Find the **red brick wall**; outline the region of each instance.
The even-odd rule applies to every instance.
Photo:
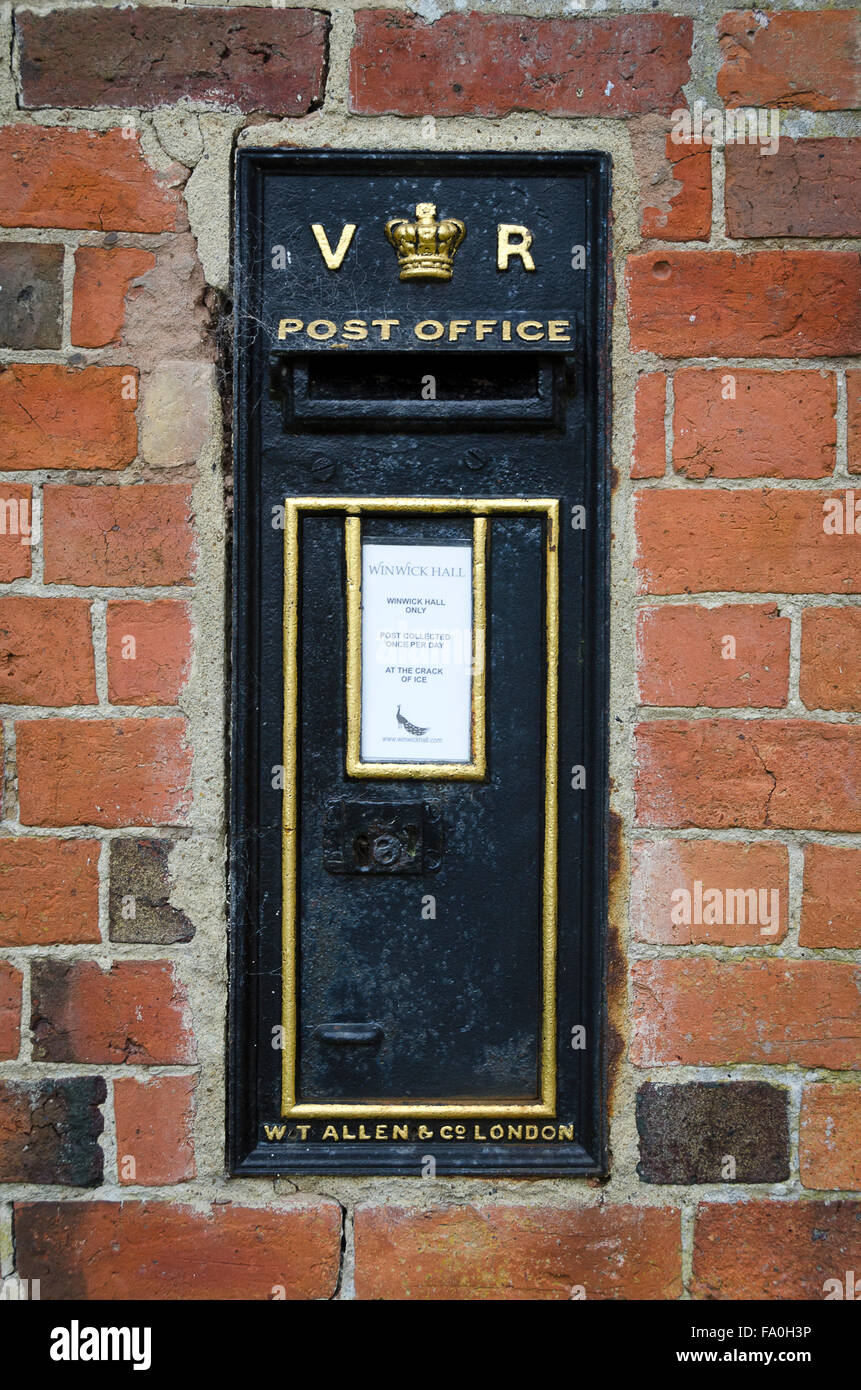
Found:
[[[326,11],[299,6],[16,9],[0,76],[0,682],[4,764],[0,884],[0,1273],[42,1279],[42,1297],[347,1297],[823,1298],[826,1281],[861,1268],[861,373],[859,146],[858,16],[847,7],[705,13],[699,5],[521,16],[457,9],[431,23],[402,7],[364,9],[341,0]],[[622,954],[608,1006],[624,1043],[611,1097],[611,1171],[606,1183],[482,1184],[478,1181],[369,1184],[305,1183],[300,1199],[225,1180],[223,1162],[224,876],[223,690],[225,506],[218,402],[221,326],[227,303],[231,148],[237,142],[418,148],[606,148],[613,154],[616,311],[614,338],[613,802],[621,830],[611,924]],[[696,105],[781,113],[778,148],[673,140],[673,113]],[[766,917],[729,917],[725,889],[752,890]]]

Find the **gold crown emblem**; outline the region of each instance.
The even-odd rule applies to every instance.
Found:
[[[421,203],[416,206],[414,223],[400,217],[389,220],[385,228],[386,237],[397,252],[401,281],[419,278],[427,278],[448,281],[452,276],[454,254],[467,233],[464,223],[452,217],[436,222],[436,205],[429,203]]]

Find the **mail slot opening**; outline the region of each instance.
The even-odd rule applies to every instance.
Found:
[[[515,357],[497,353],[387,353],[364,352],[341,356],[331,352],[275,362],[285,406],[285,425],[323,426],[338,429],[360,422],[367,429],[391,429],[393,419],[433,430],[442,421],[467,420],[478,429],[513,423],[556,425],[563,410],[564,365],[551,357]]]

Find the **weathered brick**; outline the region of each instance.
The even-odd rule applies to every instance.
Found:
[[[359,1299],[492,1299],[496,1300],[569,1299],[575,1286],[583,1287],[587,1299],[671,1299],[681,1296],[680,1219],[677,1209],[610,1205],[559,1209],[511,1205],[440,1207],[425,1211],[391,1206],[360,1205],[355,1212],[355,1287]]]
[[[828,960],[751,959],[737,962],[687,956],[683,958],[635,961],[632,968],[634,1033],[630,1055],[635,1066],[717,1066],[751,1063],[847,1069],[861,1069],[861,966]]]
[[[145,1066],[194,1063],[195,1051],[186,991],[170,961],[121,961],[105,972],[92,960],[34,959],[32,966],[32,1008],[33,1056],[36,1061]]]
[[[15,484],[3,481],[0,485],[0,582],[6,583],[16,579],[29,577],[31,572],[32,504],[32,488],[25,484]],[[40,522],[36,529],[40,532]]]
[[[725,214],[728,236],[739,238],[790,236],[803,237],[861,236],[861,140],[835,137],[815,140],[791,140],[782,137],[776,150],[764,157],[756,144],[726,144]]]
[[[0,1079],[0,1183],[36,1183],[91,1187],[101,1184],[103,1177],[103,1152],[98,1142],[104,1126],[100,1107],[106,1099],[106,1084],[100,1076],[52,1078],[36,1082],[22,1082]]]
[[[273,9],[242,6],[130,7],[111,9],[87,7],[41,13],[22,10],[16,20],[20,59],[20,104],[24,107],[129,107],[146,109],[183,101],[215,103],[245,112],[261,110],[293,117],[304,115],[323,101],[327,56],[328,14],[312,9]]]
[[[97,486],[55,485],[44,488],[44,566],[46,582],[62,582],[81,585],[129,585],[156,586],[186,583],[193,578],[196,554],[192,522],[191,488],[181,484],[163,485],[138,484],[131,486]]]
[[[858,1086],[819,1084],[805,1087],[802,1099],[800,1123],[800,1173],[802,1184],[810,1189],[854,1191],[861,1191],[861,1090]]]
[[[789,1177],[788,1091],[765,1082],[693,1083],[677,1085],[655,1085],[649,1082],[638,1089],[636,1107],[640,1154],[637,1172],[643,1181],[660,1184],[673,1183],[693,1184],[722,1182],[755,1183],[783,1181]]]
[[[110,720],[35,719],[16,724],[20,817],[23,824],[52,826],[91,825],[114,827],[183,823],[191,805],[191,751],[186,741],[186,727],[184,719],[151,717]]]
[[[661,240],[680,241],[710,238],[712,211],[711,162],[710,146],[697,142],[681,143],[673,140],[672,134],[667,134],[665,144],[665,157],[672,167],[672,182],[679,187],[659,204],[644,199],[641,220],[641,235],[645,238],[656,238]]]
[[[663,476],[666,470],[665,416],[667,374],[658,372],[640,375],[637,380],[635,392],[633,448],[631,470],[631,477],[636,479]]]
[[[636,731],[637,771],[635,785],[637,823],[665,827],[694,826],[719,829],[734,827],[861,831],[861,727],[803,720],[662,719],[639,725]]]
[[[167,705],[176,703],[187,681],[191,663],[191,625],[189,607],[183,602],[166,599],[155,601],[113,601],[107,605],[107,657],[109,698],[114,704]]]
[[[254,1208],[222,1203],[205,1210],[163,1202],[21,1203],[14,1208],[14,1233],[20,1278],[40,1279],[42,1299],[170,1300],[331,1299],[340,1267],[341,1210],[337,1202],[327,1198],[309,1198],[288,1207]]]
[[[861,1203],[855,1201],[807,1202],[789,1201],[700,1204],[697,1210],[694,1237],[692,1296],[696,1299],[731,1299],[819,1301],[833,1294],[830,1279],[843,1283],[847,1270],[861,1269]]]
[[[6,961],[0,960],[0,1059],[17,1058],[20,1044],[20,1036],[23,976],[20,971]]]
[[[800,107],[813,110],[852,109],[861,105],[861,80],[858,66],[859,16],[851,10],[817,10],[809,12],[730,12],[716,26],[724,63],[717,73],[717,91],[727,106]]]
[[[761,251],[745,254],[728,251],[667,248],[629,256],[626,271],[631,348],[667,356],[812,357],[861,353],[861,321],[856,308],[861,288],[861,257],[856,252],[809,250]]]
[[[71,342],[77,346],[96,348],[117,343],[121,340],[128,296],[133,293],[132,284],[155,265],[156,259],[153,253],[135,248],[78,247],[75,253],[75,271],[71,328]]]
[[[640,592],[658,594],[731,591],[751,593],[861,593],[861,505],[861,490],[856,498],[854,491],[724,490],[705,491],[654,488],[642,491],[635,496],[636,555]],[[855,531],[851,534],[825,532],[832,511],[848,518],[855,506]]]
[[[20,350],[60,348],[62,337],[64,247],[60,245],[0,242],[0,346]]]
[[[800,692],[802,700],[808,708],[861,711],[861,607],[850,608],[816,608],[805,611],[802,618],[802,634]]]
[[[861,949],[861,849],[807,843],[804,852],[804,878],[799,945],[810,948]]]
[[[402,11],[379,9],[356,11],[356,38],[351,57],[350,82],[351,110],[360,114],[504,116],[515,110],[574,116],[622,116],[656,112],[667,114],[686,102],[681,86],[688,80],[692,35],[691,19],[668,15],[644,14],[610,18],[538,19],[510,15],[444,14],[432,24]]]
[[[161,469],[171,469],[194,463],[212,437],[213,404],[217,399],[213,367],[209,362],[181,361],[170,358],[161,362],[148,375],[144,385],[141,411],[140,450],[146,463]]]
[[[99,941],[98,904],[99,887],[98,874],[99,844],[94,840],[63,840],[50,837],[16,838],[0,837],[0,946],[23,946],[93,942]]]
[[[183,912],[171,905],[169,900],[173,884],[169,866],[170,841],[162,838],[122,838],[112,839],[110,850],[109,907],[109,933],[111,941],[164,944],[190,941],[194,934],[194,926]]]
[[[131,367],[88,367],[78,371],[55,364],[16,364],[0,367],[0,468],[17,469],[61,468],[66,469],[119,469],[133,460],[137,452],[137,430],[135,414],[137,395],[137,372]]]
[[[666,945],[710,944],[731,946],[776,944],[785,937],[788,921],[788,849],[778,844],[673,839],[662,841],[638,841],[633,846],[630,920],[636,940]]]
[[[836,376],[815,371],[773,372],[723,367],[714,371],[688,367],[674,374],[673,468],[691,478],[772,476],[818,478],[833,473],[836,460]]]
[[[177,187],[188,172],[178,165],[157,175],[144,160],[138,136],[125,137],[121,129],[97,132],[11,123],[0,129],[0,225],[10,227],[59,228],[152,233],[181,229],[187,225]]]
[[[122,1185],[154,1186],[188,1181],[196,1176],[193,1135],[195,1080],[193,1076],[165,1076],[146,1081],[120,1077],[114,1081],[114,1099],[117,1133],[117,1156],[119,1180]]]
[[[790,620],[779,616],[777,605],[735,605],[708,608],[698,605],[664,605],[640,610],[637,616],[638,691],[641,703],[659,706],[782,707],[788,694]]]
[[[0,703],[51,706],[96,704],[97,698],[89,601],[81,599],[1,595],[0,600]]]
[[[846,372],[847,412],[847,444],[848,470],[853,473],[861,473],[861,370]]]

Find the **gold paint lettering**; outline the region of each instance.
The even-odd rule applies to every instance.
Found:
[[[395,1124],[393,1127],[392,1136],[394,1140],[407,1141],[408,1139],[408,1125],[399,1125]]]
[[[318,319],[308,323],[307,330],[307,335],[316,341],[324,341],[334,336],[337,329],[337,325],[333,321],[325,319]]]
[[[571,341],[570,333],[563,331],[570,328],[571,324],[569,320],[551,320],[548,324],[548,340],[555,342],[567,342]]]
[[[464,1139],[467,1133],[465,1125],[457,1125],[455,1128],[455,1137],[458,1139]]]
[[[312,1126],[309,1125],[297,1124],[296,1129],[299,1137],[302,1142],[305,1142]]]
[[[421,1139],[429,1139],[433,1137],[433,1130],[423,1125],[419,1125],[418,1130],[418,1137]]]
[[[570,1124],[566,1125],[560,1124],[558,1130],[558,1137],[560,1141],[564,1141],[573,1142],[574,1138],[574,1125]]]
[[[534,272],[535,264],[529,250],[533,239],[531,231],[525,226],[517,224],[498,224],[497,235],[497,267],[499,271],[507,271],[510,258],[515,256],[520,258],[525,270]]]
[[[372,1137],[366,1132],[364,1124],[359,1124],[359,1134],[358,1136],[360,1140],[368,1140]]]
[[[368,335],[367,326],[364,320],[358,319],[350,319],[345,321],[342,330],[342,335],[345,339],[358,341],[366,339]]]
[[[444,331],[444,326],[440,321],[430,319],[419,322],[415,325],[414,332],[415,336],[423,341],[430,341],[438,339],[443,336]]]
[[[311,230],[328,269],[333,272],[339,269],[349,248],[357,225],[348,223],[344,225],[340,238],[334,252],[332,251],[325,231],[322,224],[311,224]]]
[[[445,1125],[440,1127],[440,1139],[448,1140],[453,1137],[451,1125]]]
[[[342,1136],[344,1140],[354,1140],[358,1137],[354,1134],[351,1134],[347,1126],[348,1125],[342,1125]]]
[[[540,321],[526,320],[517,324],[516,329],[518,337],[525,341],[538,341],[544,337],[544,327]],[[526,329],[534,329],[538,331],[527,333]]]
[[[284,340],[288,334],[300,331],[303,326],[303,320],[296,318],[284,318],[279,321],[278,334],[278,340]]]
[[[508,1140],[522,1140],[523,1126],[508,1124]]]
[[[527,1125],[525,1128],[525,1139],[529,1141],[537,1139],[538,1131],[537,1126],[533,1125]]]
[[[486,337],[497,324],[499,320],[476,320],[475,331],[476,340],[480,342]]]
[[[555,1126],[550,1125],[542,1127],[541,1134],[542,1139],[547,1140],[554,1140],[556,1133]]]
[[[388,1140],[388,1126],[384,1124],[378,1124],[375,1129],[375,1136],[376,1140]]]
[[[286,1125],[264,1125],[264,1130],[267,1140],[271,1141],[276,1140],[282,1140],[286,1131]]]
[[[330,1140],[337,1141],[339,1137],[335,1127],[331,1125],[327,1125],[323,1133],[322,1138],[323,1142]]]
[[[474,1130],[474,1140],[486,1141],[487,1137],[482,1132],[479,1125],[475,1123]]]
[[[449,323],[448,340],[452,341],[456,340],[471,326],[472,320],[451,320]]]
[[[391,328],[399,325],[399,319],[379,319],[371,321],[373,327],[380,327],[380,341],[390,341],[391,335]]]
[[[511,322],[507,319],[502,322],[502,337],[503,341],[510,342],[511,340]]]
[[[490,1127],[490,1138],[496,1141],[501,1140],[504,1136],[504,1129],[502,1125],[498,1124]]]

